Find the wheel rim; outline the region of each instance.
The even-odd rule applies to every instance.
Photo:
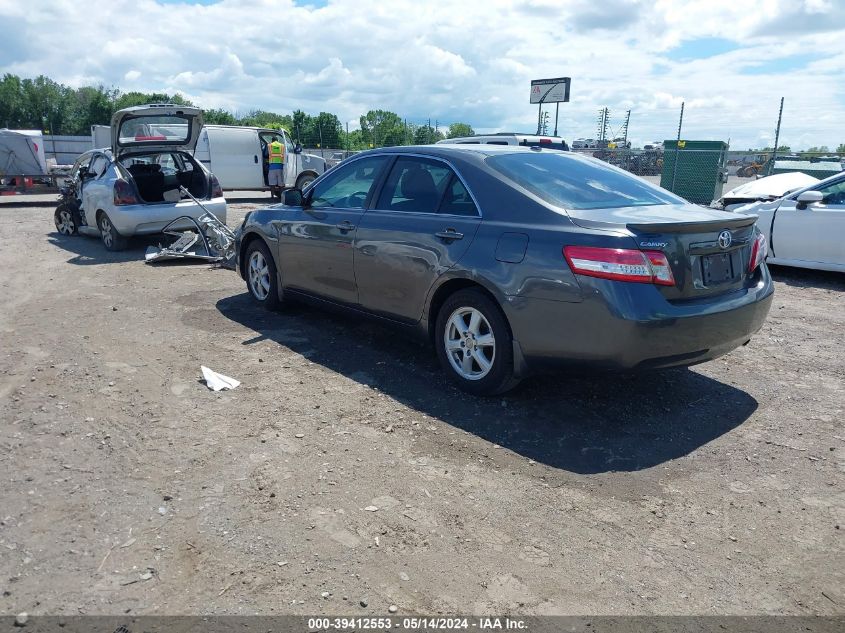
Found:
[[[74,232],[75,226],[71,213],[66,210],[59,211],[58,218],[57,227],[60,233],[69,235]]]
[[[251,254],[248,265],[249,283],[250,289],[253,295],[259,300],[263,301],[268,297],[270,290],[270,280],[269,267],[263,255],[260,251],[256,251]]]
[[[443,342],[447,357],[452,367],[458,375],[467,380],[480,380],[487,376],[493,367],[496,348],[493,330],[485,316],[477,309],[470,307],[462,307],[455,310],[449,318],[446,325]]]
[[[113,238],[111,230],[112,228],[109,220],[105,215],[101,219],[101,229],[102,237],[104,244],[108,247],[112,246]]]

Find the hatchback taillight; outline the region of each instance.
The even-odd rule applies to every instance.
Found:
[[[749,262],[748,272],[754,272],[761,263],[765,261],[767,254],[767,241],[765,237],[762,233],[758,233],[752,246],[751,255]]]
[[[223,191],[221,186],[216,176],[211,175],[211,198],[223,197]]]
[[[563,253],[573,273],[589,276],[620,281],[657,284],[671,286],[675,284],[673,274],[666,256],[662,251],[647,251],[579,246],[565,246]]]
[[[113,197],[113,201],[115,206],[140,204],[131,184],[125,180],[119,179],[114,182]]]

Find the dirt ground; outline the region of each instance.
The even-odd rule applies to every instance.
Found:
[[[95,239],[60,237],[53,229],[50,206],[0,206],[0,476],[0,613],[61,614],[384,614],[392,604],[403,613],[622,614],[842,614],[845,610],[845,488],[845,360],[845,276],[776,268],[777,291],[769,321],[748,346],[696,368],[627,376],[560,375],[535,378],[506,398],[476,399],[450,388],[430,351],[375,323],[295,305],[273,315],[252,307],[243,282],[232,272],[197,265],[144,265],[142,242],[123,253],[108,254]],[[213,393],[200,381],[200,364],[243,381],[235,391]],[[229,207],[233,226],[254,203],[242,198]]]

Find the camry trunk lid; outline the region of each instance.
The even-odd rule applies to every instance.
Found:
[[[152,104],[123,109],[116,112],[111,119],[111,144],[114,155],[118,156],[127,151],[141,149],[153,152],[158,151],[178,150],[190,152],[194,151],[203,123],[202,111],[198,108],[171,104]]]
[[[692,300],[739,290],[746,285],[750,276],[748,269],[753,245],[756,216],[733,213],[691,205],[650,205],[650,206],[607,209],[569,210],[569,215],[575,224],[587,228],[630,232],[640,250],[661,251],[667,256],[676,284],[672,286],[660,286],[660,290],[669,301]]]

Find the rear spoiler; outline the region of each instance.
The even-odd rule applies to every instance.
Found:
[[[722,221],[711,220],[696,222],[653,223],[635,224],[637,223],[626,224],[627,229],[637,232],[662,233],[691,233],[704,232],[716,229],[738,229],[747,227],[753,225],[758,219],[758,215],[741,215],[737,217]]]

